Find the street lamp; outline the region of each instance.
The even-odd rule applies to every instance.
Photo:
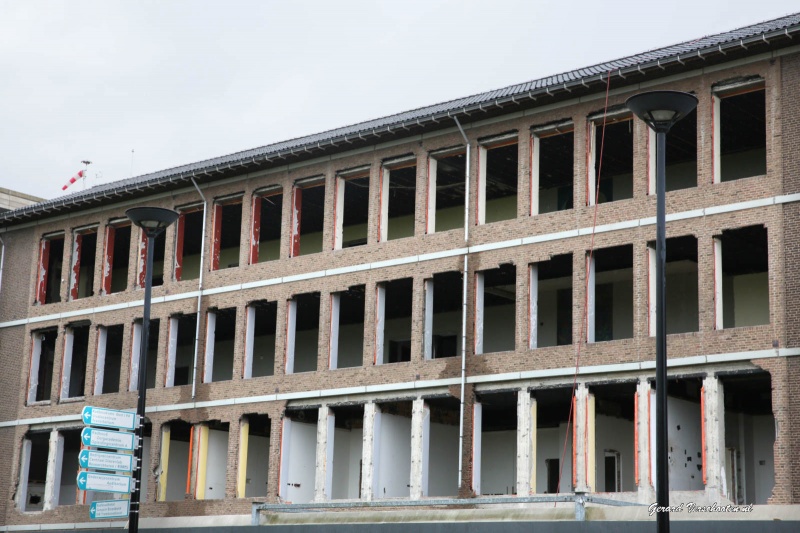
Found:
[[[147,353],[152,284],[153,256],[153,243],[156,237],[179,217],[179,213],[169,209],[154,207],[140,207],[128,209],[125,213],[132,223],[141,228],[146,237],[147,247],[146,253],[145,290],[139,362],[138,383],[137,424],[135,430],[136,448],[134,453],[135,465],[133,476],[134,485],[130,500],[129,532],[138,533],[141,481],[142,477],[143,433],[146,399],[147,361]]]
[[[666,261],[665,232],[665,160],[666,134],[674,124],[696,108],[698,101],[693,94],[675,91],[654,91],[638,94],[629,98],[626,103],[627,107],[656,132],[656,192],[657,196],[656,275],[656,498],[656,506],[662,509],[669,508],[669,497],[667,443],[668,420],[667,414],[666,367],[667,356],[666,341],[665,265]],[[669,512],[657,512],[657,533],[669,533]]]

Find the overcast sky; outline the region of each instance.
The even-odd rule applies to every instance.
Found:
[[[126,178],[346,125],[593,64],[783,16],[799,9],[797,1],[707,0],[630,1],[414,1],[368,2],[232,0],[218,1],[0,0],[0,186],[49,199],[61,195],[61,186],[90,159],[88,186]],[[66,192],[83,189],[79,182]]]

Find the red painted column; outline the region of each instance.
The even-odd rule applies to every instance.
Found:
[[[300,234],[301,224],[302,190],[301,188],[295,187],[293,193],[292,217],[291,256],[295,257],[300,255]]]
[[[72,284],[70,288],[70,299],[74,300],[78,298],[78,293],[80,277],[80,262],[82,242],[82,234],[76,234],[75,239],[74,260],[72,268]]]
[[[36,301],[41,305],[45,304],[48,275],[48,268],[50,247],[48,239],[41,239],[40,256],[39,266],[37,274],[39,276],[37,287]]]
[[[104,262],[102,272],[102,294],[111,294],[112,277],[115,236],[116,227],[107,224],[106,229]]]

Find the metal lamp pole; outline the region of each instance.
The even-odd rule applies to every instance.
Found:
[[[137,413],[137,424],[135,430],[135,438],[136,446],[134,454],[133,488],[130,499],[129,533],[138,533],[141,490],[143,449],[143,435],[146,400],[147,360],[147,351],[149,339],[149,329],[152,283],[154,239],[178,218],[178,213],[168,209],[147,207],[130,209],[125,213],[135,225],[139,226],[145,234],[146,240],[146,260],[144,301],[137,387],[138,392]]]
[[[666,329],[666,286],[665,273],[666,255],[665,232],[665,165],[666,135],[670,128],[679,120],[696,108],[698,98],[688,93],[673,91],[654,91],[635,95],[627,100],[626,105],[656,133],[656,187],[657,203],[656,226],[656,422],[656,504],[661,510],[657,513],[657,533],[669,533],[669,495],[667,435],[668,431],[666,366],[667,360]]]

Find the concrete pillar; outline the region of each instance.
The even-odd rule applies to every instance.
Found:
[[[536,429],[537,407],[536,400],[531,397],[530,392],[526,389],[518,391],[517,398],[517,454],[516,493],[520,496],[525,496],[535,493],[536,489]]]
[[[334,441],[335,416],[332,410],[327,405],[323,405],[319,409],[317,428],[317,440],[314,501],[320,502],[329,500],[331,496],[332,486]]]
[[[588,466],[587,461],[588,457],[587,448],[587,411],[589,392],[584,384],[579,384],[575,392],[574,405],[573,447],[574,451],[573,480],[576,492],[589,492],[588,482],[587,478]]]
[[[374,499],[374,489],[379,463],[378,451],[375,445],[377,441],[375,437],[376,431],[380,429],[376,425],[376,420],[379,424],[379,410],[375,402],[365,403],[364,409],[363,432],[362,465],[361,494],[361,499],[365,501],[370,501]]]
[[[44,510],[51,510],[58,506],[59,502],[64,444],[64,437],[55,429],[50,432],[49,445],[43,507]]]
[[[24,438],[22,444],[20,456],[20,463],[19,480],[15,497],[17,507],[20,512],[25,512],[27,503],[28,494],[28,477],[31,459],[32,443],[30,439]]]
[[[410,499],[417,500],[428,494],[428,484],[430,437],[430,409],[423,399],[419,398],[413,401],[412,408],[411,435],[411,456]]]
[[[635,455],[634,461],[635,477],[634,481],[637,485],[638,500],[641,504],[654,501],[655,495],[653,481],[651,477],[650,422],[650,398],[652,389],[649,382],[645,379],[639,379],[635,395],[634,431],[635,435],[634,451]]]
[[[703,422],[705,457],[703,467],[706,489],[706,494],[710,501],[720,501],[721,496],[724,495],[726,485],[724,467],[725,437],[724,396],[723,387],[718,378],[711,376],[704,378],[702,395],[703,401]]]

